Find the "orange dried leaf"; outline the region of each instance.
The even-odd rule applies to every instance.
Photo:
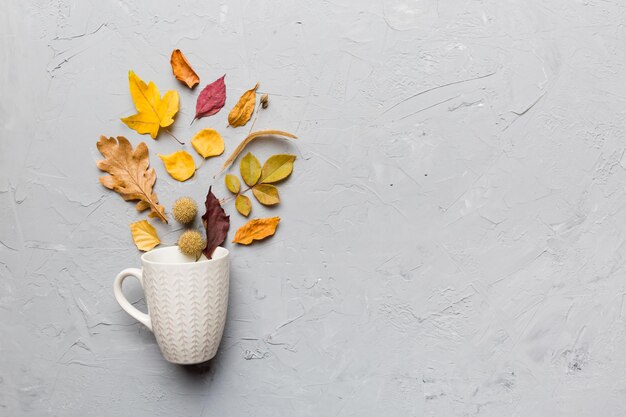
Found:
[[[200,80],[198,76],[189,63],[184,55],[179,49],[175,49],[171,55],[171,64],[173,73],[178,80],[184,82],[189,88],[193,88]]]
[[[254,110],[256,102],[256,91],[259,86],[258,82],[255,87],[245,92],[240,98],[238,102],[231,111],[228,116],[228,121],[231,126],[236,127],[244,126],[250,119]]]
[[[280,217],[274,217],[270,218],[265,218],[253,219],[238,229],[233,240],[233,243],[237,243],[245,245],[249,245],[256,240],[261,240],[273,235],[280,221]]]
[[[106,159],[97,162],[97,167],[101,170],[107,172],[111,175],[100,177],[100,182],[106,187],[117,192],[126,200],[139,200],[136,206],[137,211],[152,210],[148,217],[157,217],[167,224],[164,207],[159,204],[158,198],[152,189],[156,180],[156,173],[154,168],[149,168],[149,157],[147,145],[142,142],[133,150],[131,144],[126,138],[119,136],[117,138],[101,136],[97,144],[97,148]]]

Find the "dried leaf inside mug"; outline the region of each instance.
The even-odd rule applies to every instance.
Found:
[[[258,82],[255,87],[245,92],[240,98],[238,102],[231,111],[228,116],[228,121],[231,126],[236,127],[244,126],[250,119],[254,110],[256,102],[256,91],[259,86]]]
[[[207,245],[203,252],[206,257],[211,259],[214,250],[223,243],[226,238],[230,225],[230,220],[228,214],[227,216],[219,201],[213,193],[210,186],[205,203],[206,212],[202,217],[202,219],[206,232]]]
[[[261,240],[273,235],[280,221],[280,217],[274,217],[270,218],[265,218],[253,219],[238,229],[233,240],[233,243],[237,243],[245,245],[249,245],[256,240]]]
[[[161,243],[156,230],[147,220],[143,220],[129,224],[133,240],[138,249],[142,251],[148,251],[152,249]]]
[[[99,179],[104,186],[119,193],[126,200],[139,200],[136,206],[137,211],[150,210],[149,217],[157,217],[167,224],[164,206],[160,205],[157,195],[152,191],[156,180],[156,172],[153,168],[149,168],[149,155],[146,143],[142,142],[133,150],[129,140],[119,135],[117,139],[101,136],[97,144],[97,148],[106,159],[97,162],[97,168],[110,174]]]

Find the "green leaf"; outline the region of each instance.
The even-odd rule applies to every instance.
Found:
[[[261,176],[261,183],[274,183],[284,179],[292,173],[294,160],[296,159],[296,155],[282,154],[279,154],[269,157],[263,166]]]
[[[256,157],[252,154],[249,151],[242,159],[240,163],[240,170],[241,176],[244,181],[247,185],[251,187],[255,185],[259,179],[261,172],[261,167],[260,163]]]

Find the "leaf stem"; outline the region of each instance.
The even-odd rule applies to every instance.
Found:
[[[178,142],[180,145],[184,145],[185,143],[180,141],[176,136],[172,134],[169,130],[165,129],[165,132]]]
[[[219,200],[220,204],[224,204],[229,202],[236,198],[239,194],[240,195],[244,194],[252,189],[252,187],[249,187],[244,190],[239,192],[239,193],[232,195],[226,198],[221,199]]]

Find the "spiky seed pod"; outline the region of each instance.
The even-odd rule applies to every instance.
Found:
[[[180,250],[183,254],[188,255],[193,257],[197,260],[206,246],[206,242],[203,237],[201,233],[195,230],[188,230],[183,233],[180,237],[178,241],[178,245]]]
[[[197,206],[196,202],[192,199],[188,197],[182,197],[175,202],[172,209],[174,218],[179,222],[183,224],[188,224],[192,222],[195,218],[197,214]]]

